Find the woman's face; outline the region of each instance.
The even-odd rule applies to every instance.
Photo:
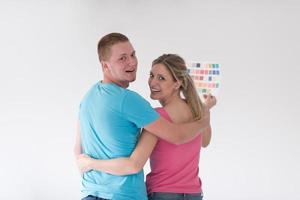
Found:
[[[166,101],[173,96],[178,94],[179,85],[178,81],[174,80],[174,79],[171,73],[164,64],[156,64],[154,65],[153,65],[151,70],[148,82],[150,89],[150,93],[151,91],[150,97],[155,100],[164,101]]]

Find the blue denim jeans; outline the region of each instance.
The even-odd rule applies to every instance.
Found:
[[[83,198],[82,200],[109,200],[107,199],[106,199],[94,196],[90,195],[88,195],[88,196]]]
[[[191,194],[183,193],[173,193],[157,192],[153,192],[155,193],[150,193],[148,196],[148,200],[202,200],[203,198],[203,194],[201,193],[189,193]]]

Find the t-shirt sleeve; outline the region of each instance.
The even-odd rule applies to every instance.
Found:
[[[151,106],[149,102],[145,100],[145,99],[135,92],[129,91],[126,95],[123,102],[122,107],[122,113],[126,119],[127,118],[130,121],[134,123],[138,127],[140,128],[145,126],[153,122],[159,118],[160,116]]]

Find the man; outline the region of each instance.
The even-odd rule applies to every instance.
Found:
[[[186,142],[197,136],[201,130],[209,126],[209,116],[200,121],[180,125],[171,123],[159,116],[146,100],[136,93],[127,89],[129,83],[135,81],[138,61],[135,54],[135,50],[126,36],[119,33],[110,33],[102,38],[98,44],[98,53],[104,75],[103,80],[95,84],[87,93],[83,99],[80,106],[77,140],[75,147],[75,152],[77,155],[82,152],[96,159],[109,159],[119,157],[126,157],[130,155],[135,147],[142,127],[159,137],[173,143],[177,144]],[[116,176],[98,171],[93,170],[83,174],[82,181],[82,192],[85,200],[99,199],[134,200],[142,200],[147,199],[143,170],[136,174],[125,176]],[[171,131],[173,134],[166,134]]]

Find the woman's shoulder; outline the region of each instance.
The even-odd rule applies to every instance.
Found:
[[[189,107],[185,102],[180,102],[182,103],[173,104],[173,105],[166,108],[166,110],[171,117],[173,122],[178,123],[184,123],[188,122],[193,121],[192,113],[190,108]]]

